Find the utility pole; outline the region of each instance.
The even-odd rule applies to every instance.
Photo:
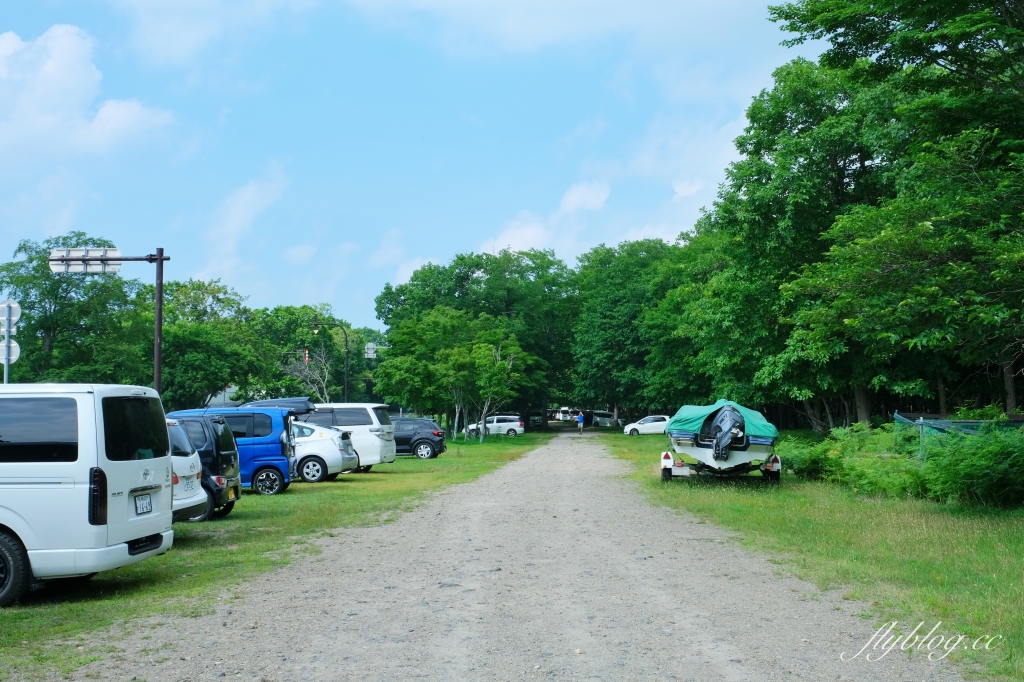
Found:
[[[121,256],[119,249],[108,247],[88,247],[57,249],[53,250],[49,258],[50,268],[53,273],[76,274],[105,274],[116,273],[124,262],[147,262],[156,264],[154,340],[154,363],[153,388],[161,393],[163,300],[164,261],[169,261],[170,257],[164,256],[164,248],[157,248],[156,253],[138,257]]]

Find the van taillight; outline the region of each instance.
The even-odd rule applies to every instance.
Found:
[[[92,525],[107,525],[107,480],[104,471],[97,467],[90,468],[89,479],[89,523]]]

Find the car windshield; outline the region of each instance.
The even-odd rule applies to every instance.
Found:
[[[170,448],[165,416],[159,399],[142,397],[106,397],[102,399],[105,446],[107,459],[111,461],[126,461],[158,458],[168,455]]]
[[[170,424],[167,428],[171,449],[171,455],[187,457],[191,455],[194,450],[193,446],[184,428],[180,425],[174,424]]]

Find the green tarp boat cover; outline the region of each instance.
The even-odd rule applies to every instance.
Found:
[[[769,438],[778,438],[778,431],[761,413],[724,399],[720,399],[712,405],[704,406],[685,405],[681,407],[669,422],[666,428],[666,432],[680,431],[698,433],[707,417],[724,406],[731,406],[738,410],[743,417],[745,422],[747,435]]]

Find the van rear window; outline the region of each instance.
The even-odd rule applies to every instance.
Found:
[[[170,448],[165,415],[159,399],[140,397],[106,397],[102,399],[105,446],[107,459],[111,461],[126,461],[150,459],[168,456]]]
[[[76,462],[78,458],[78,420],[76,399],[72,398],[19,398],[0,398],[0,463]]]
[[[236,442],[232,432],[226,423],[214,421],[212,424],[216,435],[215,439],[218,453],[237,452],[237,447]]]
[[[358,407],[360,408],[334,408],[335,424],[339,426],[374,425],[367,408]]]
[[[184,428],[180,425],[170,425],[167,427],[171,449],[172,456],[180,456],[187,457],[191,455],[193,451],[193,444],[190,440]]]
[[[389,425],[392,423],[388,412],[386,407],[376,407],[372,409],[377,418],[378,422],[382,425]]]

